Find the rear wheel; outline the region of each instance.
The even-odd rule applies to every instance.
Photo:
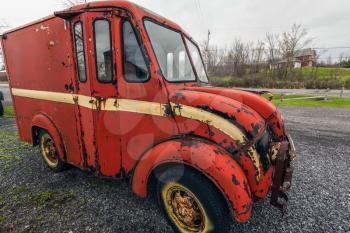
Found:
[[[45,130],[41,130],[39,134],[40,146],[42,156],[45,162],[49,168],[55,172],[60,172],[66,169],[67,165],[62,161],[60,157],[55,143],[51,135]]]
[[[216,187],[206,178],[197,172],[189,169],[183,169],[174,167],[164,171],[159,178],[157,189],[158,202],[168,221],[176,232],[186,233],[195,232],[201,233],[208,232],[218,232],[223,233],[228,232],[230,223],[228,209],[225,202]]]

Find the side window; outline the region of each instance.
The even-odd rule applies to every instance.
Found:
[[[139,44],[132,26],[128,20],[123,23],[123,55],[124,59],[123,63],[124,71],[124,76],[127,82],[146,82],[149,78],[149,72],[146,64],[145,59]]]
[[[99,19],[94,22],[94,27],[95,49],[96,73],[98,81],[105,83],[109,83],[113,81],[113,64],[112,51],[111,38],[110,21],[103,19]]]
[[[85,63],[84,46],[84,41],[82,24],[81,22],[77,22],[74,26],[74,32],[75,44],[76,54],[77,64],[78,74],[80,82],[86,82],[87,78],[86,77],[86,67]]]

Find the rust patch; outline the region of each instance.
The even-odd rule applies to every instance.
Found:
[[[238,128],[245,136],[249,141],[253,140],[254,136],[252,133],[247,131],[242,125],[238,124],[237,120],[236,120],[235,116],[229,115],[229,113],[225,112],[217,111],[219,110],[214,109],[207,105],[203,105],[201,106],[197,106],[197,108],[201,109],[208,112],[212,113],[223,118],[227,120]]]
[[[238,186],[239,184],[240,186],[240,183],[237,179],[235,175],[233,173],[232,178],[232,182],[233,184]]]

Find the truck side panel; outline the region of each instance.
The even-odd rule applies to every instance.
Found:
[[[69,25],[64,20],[53,17],[40,22],[7,34],[3,40],[4,49],[9,77],[11,90],[25,90],[30,96],[30,91],[43,91],[55,93],[70,93],[73,86],[73,81],[75,77],[75,68],[72,55],[72,40]],[[45,115],[51,120],[62,136],[65,149],[68,156],[68,162],[82,167],[79,138],[76,126],[77,121],[74,104],[60,103],[54,101],[40,100],[28,97],[21,97],[14,94],[13,101],[15,107],[20,139],[27,142],[32,143],[32,120],[34,116],[40,113]]]

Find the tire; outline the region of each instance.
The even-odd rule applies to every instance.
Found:
[[[51,135],[45,130],[40,130],[39,135],[39,144],[41,152],[42,157],[45,163],[50,169],[56,173],[62,172],[68,168],[68,165],[64,162],[61,159],[59,155],[57,150],[56,145]]]
[[[2,103],[0,100],[0,116],[1,118],[4,114],[4,108]]]
[[[230,221],[229,216],[230,216],[227,205],[221,194],[215,185],[211,183],[208,179],[198,172],[188,168],[180,167],[172,167],[162,172],[158,179],[157,188],[157,195],[158,203],[162,211],[175,232],[212,232],[225,233],[229,231]],[[188,208],[190,205],[190,212]]]

